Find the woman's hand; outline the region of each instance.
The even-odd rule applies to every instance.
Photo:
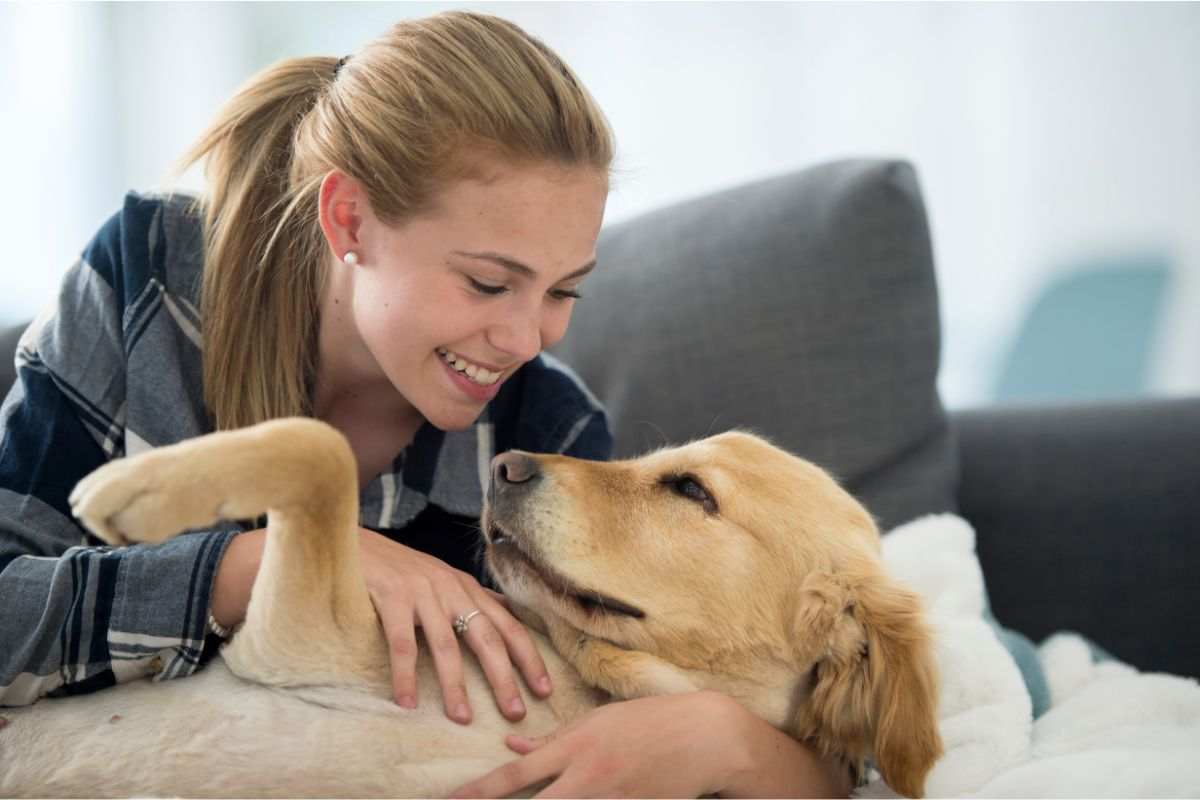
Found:
[[[695,797],[708,794],[767,797],[814,797],[847,796],[851,786],[843,768],[823,762],[809,749],[750,713],[734,700],[718,693],[706,691],[631,700],[602,706],[547,737],[532,740],[510,735],[505,743],[523,756],[455,790],[453,797],[504,797],[550,780],[537,797]]]
[[[417,626],[421,627],[432,654],[442,690],[445,711],[450,718],[464,724],[470,722],[472,714],[464,682],[462,653],[453,625],[454,618],[476,611],[462,640],[473,650],[492,688],[498,708],[505,717],[514,721],[522,718],[526,712],[516,681],[514,663],[533,692],[542,698],[550,694],[551,686],[548,672],[527,630],[504,606],[502,596],[482,587],[473,576],[454,568],[436,558],[400,544],[367,529],[359,529],[364,579],[382,624],[389,647],[394,696],[400,706],[416,707]]]
[[[547,670],[527,630],[503,605],[503,597],[482,587],[473,577],[435,558],[400,544],[367,529],[360,529],[360,553],[365,582],[380,619],[389,647],[394,699],[401,705],[415,708],[417,644],[415,628],[420,626],[431,649],[442,690],[446,715],[465,724],[472,718],[463,678],[462,652],[453,627],[453,619],[477,609],[481,612],[471,619],[464,640],[475,653],[494,692],[499,711],[514,722],[526,714],[514,677],[514,661],[535,695],[547,697],[552,689]],[[262,557],[266,532],[261,529],[234,536],[217,569],[210,602],[216,622],[231,628],[244,619],[249,597]]]

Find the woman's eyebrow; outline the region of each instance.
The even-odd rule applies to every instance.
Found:
[[[454,254],[471,258],[490,261],[512,272],[527,278],[533,278],[537,276],[537,272],[531,267],[507,256],[489,251],[476,253],[456,250]],[[596,265],[596,260],[594,259],[579,269],[562,278],[563,281],[581,277],[589,273]]]

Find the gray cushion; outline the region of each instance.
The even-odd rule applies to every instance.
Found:
[[[567,337],[555,352],[574,367],[609,408],[619,457],[737,427],[750,428],[831,470],[888,527],[924,513],[953,509],[957,467],[946,416],[936,390],[940,334],[935,278],[925,213],[913,168],[902,161],[852,160],[823,165],[661,209],[604,229],[599,246],[599,267],[586,283]]]
[[[1119,658],[1143,669],[1200,677],[1200,581],[1196,581],[1196,565],[1200,563],[1200,501],[1196,500],[1200,467],[1200,396],[1062,404],[1029,404],[962,411],[953,415],[962,454],[961,507],[977,530],[977,546],[995,616],[1038,641],[1059,629],[1079,631]]]

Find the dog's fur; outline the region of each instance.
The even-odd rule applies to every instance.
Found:
[[[71,497],[76,515],[110,543],[155,542],[221,518],[248,519],[269,511],[267,543],[245,622],[209,666],[185,680],[131,682],[87,696],[49,700],[3,712],[9,723],[0,730],[0,795],[437,796],[515,757],[502,743],[506,731],[543,735],[605,700],[709,688],[729,694],[773,725],[854,766],[871,758],[895,790],[917,797],[942,745],[936,727],[936,679],[927,630],[915,595],[894,583],[882,570],[877,529],[866,511],[821,470],[747,433],[732,432],[628,461],[604,463],[512,452],[497,457],[482,523],[488,565],[523,618],[531,625],[556,689],[546,702],[526,696],[527,718],[515,725],[500,716],[476,661],[464,659],[476,719],[467,727],[444,718],[436,673],[424,646],[419,663],[419,709],[405,710],[392,703],[387,648],[358,564],[356,461],[344,437],[323,423],[295,418],[201,438],[109,463],[81,482]]]

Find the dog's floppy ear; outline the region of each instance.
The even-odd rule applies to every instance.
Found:
[[[890,787],[909,797],[923,795],[925,778],[943,749],[937,726],[937,677],[928,633],[917,596],[875,570],[859,577],[823,574],[810,575],[803,586],[796,621],[798,655],[812,666],[810,693],[797,712],[794,736],[815,742],[824,753],[843,756],[858,768],[869,755]]]

